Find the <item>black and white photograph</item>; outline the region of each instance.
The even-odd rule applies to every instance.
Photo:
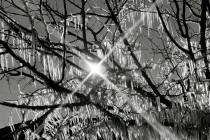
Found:
[[[210,0],[0,0],[0,140],[210,140]]]

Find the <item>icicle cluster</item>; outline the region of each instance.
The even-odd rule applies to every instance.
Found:
[[[53,80],[57,80],[61,78],[61,70],[62,68],[60,60],[55,56],[46,55],[46,57],[44,54],[43,58],[44,72],[46,75],[47,71],[48,71]]]
[[[69,26],[72,21],[74,24],[75,29],[79,29],[78,30],[82,29],[82,25],[83,27],[82,23],[82,19],[81,15],[71,15],[71,17],[67,19],[67,26]]]
[[[5,38],[5,26],[3,21],[1,21],[1,40],[3,40],[4,42]],[[3,54],[1,54],[0,58],[1,56],[1,66],[2,70],[5,70],[6,65],[5,67],[5,62],[8,62],[5,60],[5,55]],[[0,50],[1,53],[5,51],[5,50],[1,48],[1,52]],[[7,63],[7,64],[8,64],[9,63]],[[8,67],[7,66],[7,68],[8,68]]]

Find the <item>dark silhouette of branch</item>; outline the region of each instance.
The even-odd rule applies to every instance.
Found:
[[[206,19],[207,21],[206,17],[207,5],[207,1],[203,0],[202,0],[201,5],[201,13],[200,28],[200,34],[201,34],[200,38],[201,52],[204,58],[202,59],[204,59],[205,67],[205,73],[206,79],[210,79],[210,75],[209,64],[207,57],[207,53],[206,38]]]

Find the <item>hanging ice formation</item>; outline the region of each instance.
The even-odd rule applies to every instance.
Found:
[[[4,55],[2,53],[1,58],[1,67],[3,71],[5,69],[4,62]]]
[[[43,56],[43,61],[42,59],[44,67],[44,72],[46,75],[48,71],[50,75],[53,79],[53,80],[57,80],[61,78],[61,68],[60,70],[61,66],[60,63],[61,63],[59,59],[60,58],[58,58],[55,56],[45,55],[47,56]]]
[[[99,58],[103,58],[104,56],[104,55],[101,49],[97,49],[97,55]]]
[[[52,59],[49,55],[45,56],[47,57],[47,67],[49,68],[47,68],[51,77],[52,77],[53,73],[52,75],[53,67],[53,63]]]
[[[44,72],[45,76],[47,74],[47,70],[48,66],[47,65],[46,57],[47,56],[43,55],[43,60]]]
[[[138,49],[140,50],[137,50],[135,54],[136,54],[137,58],[139,61],[140,63],[141,59],[141,48]]]
[[[82,19],[80,15],[71,15],[71,17],[67,19],[67,26],[69,26],[71,21],[72,23],[73,21],[75,29],[79,29],[78,30],[82,29]]]
[[[72,51],[73,55],[72,56],[69,60],[73,63],[81,67],[82,62],[81,64],[81,58],[80,60],[81,55],[80,51],[76,50],[77,49],[72,47],[70,51]],[[74,75],[81,76],[82,74],[82,73],[79,69],[72,66],[69,66],[68,69],[69,69],[68,74],[68,76],[72,77],[76,76]],[[61,71],[60,69],[59,71]],[[75,54],[77,55],[74,55]]]
[[[1,21],[1,33],[2,31],[1,36],[1,40],[3,40],[4,42],[5,38],[5,33],[4,35],[5,29],[4,23],[5,22]],[[3,71],[5,68],[5,59],[4,61],[5,57],[4,59],[4,54],[1,54],[1,67]],[[4,52],[4,49],[1,48],[1,52]]]
[[[1,33],[2,31],[1,35],[1,39],[4,41],[5,40],[5,36],[4,31],[5,33],[5,26],[3,20],[1,23]]]
[[[182,71],[182,77],[185,77],[188,73],[188,69],[187,62],[185,60],[183,63],[183,67],[181,71]]]
[[[194,64],[190,59],[188,62],[190,72],[191,76],[194,72],[195,65]]]

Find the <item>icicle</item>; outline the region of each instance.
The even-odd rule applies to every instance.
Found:
[[[33,47],[32,52],[32,63],[35,63],[36,59],[35,61],[36,58],[35,55],[35,49]]]
[[[37,88],[36,80],[34,80],[34,87]],[[34,77],[35,79],[35,76]]]
[[[182,77],[185,77],[188,71],[188,68],[185,61],[183,64],[184,66],[182,70]]]
[[[171,24],[171,22],[168,24],[170,24],[170,28],[172,36],[174,36],[174,32],[173,28]]]
[[[17,40],[18,44],[17,43],[19,51],[19,55],[22,56],[22,50],[21,45],[22,41],[18,38]]]
[[[8,62],[8,54],[5,54],[5,63],[6,67],[5,65],[6,69],[7,71],[9,67]]]
[[[45,56],[47,57],[47,68],[49,72],[50,75],[51,71],[51,68],[50,65],[51,67],[50,62],[49,58],[50,60],[49,55]]]
[[[41,60],[41,53],[39,52],[35,53],[37,54],[37,58],[40,62]]]
[[[143,27],[139,26],[139,32],[142,33],[142,28]]]
[[[69,72],[69,76],[72,76],[73,74],[73,70],[71,66],[70,65]]]
[[[127,88],[127,86],[126,81],[122,82],[124,83],[124,86],[122,87]]]
[[[156,97],[157,105],[159,113],[161,110],[160,102],[160,98],[158,97]]]
[[[44,55],[43,57],[43,61],[44,71],[45,76],[46,74],[46,69],[47,71],[46,66],[46,60]]]
[[[20,85],[18,83],[18,89],[19,93],[22,93]]]
[[[119,19],[120,21],[123,16],[123,14],[122,14],[124,10],[123,8],[119,13],[118,17],[119,15]]]
[[[97,55],[99,58],[103,58],[104,56],[102,51],[98,49],[97,50]]]
[[[12,65],[13,69],[15,66],[14,62],[14,58],[11,56]]]
[[[152,19],[153,21],[152,16],[152,12],[151,14],[149,10],[147,13],[147,17],[145,18],[147,18],[148,30],[148,36],[150,36],[150,29],[152,26],[152,21],[153,23]]]
[[[9,117],[9,124],[10,128],[12,131],[13,133],[15,130],[14,123],[13,122],[11,114]]]
[[[52,77],[53,72],[52,74],[52,72],[54,69],[52,63],[52,59],[51,61],[52,58],[48,55],[47,54],[48,67],[49,72]]]
[[[22,67],[23,65],[24,64],[20,63],[21,71],[21,75],[22,77],[23,69]]]
[[[131,82],[131,89],[133,90],[134,89],[133,82],[132,80]]]
[[[73,18],[74,28],[77,29],[77,24],[75,16],[73,16]]]
[[[122,55],[122,60],[123,66],[126,66],[127,62],[126,57],[123,57]]]
[[[139,62],[141,61],[141,55],[142,57],[141,52],[141,48],[140,48],[137,55]]]
[[[3,71],[5,67],[4,64],[4,55],[1,55],[1,67]]]
[[[4,22],[1,22],[2,34],[1,38],[2,37],[1,39],[4,41],[5,39],[5,33],[4,35],[5,29]]]
[[[24,41],[23,43],[23,58],[27,63],[26,56],[26,49]]]
[[[188,62],[189,66],[191,75],[193,74],[194,69],[193,62],[191,61]]]
[[[31,64],[31,52],[28,52],[28,63]]]
[[[56,67],[53,66],[53,69],[52,74],[54,81],[56,79],[58,74],[57,75],[57,71]]]
[[[70,27],[70,22],[71,18],[68,18],[66,22],[68,23],[66,23],[68,27],[69,25]]]
[[[59,60],[58,62],[57,71],[58,79],[62,78],[61,77],[61,73],[59,65]]]
[[[141,16],[143,24],[141,25],[145,25],[145,12],[141,12]]]
[[[205,91],[206,95],[208,95],[208,83],[206,82],[204,83]]]
[[[130,13],[131,15],[132,23],[132,27],[135,23],[135,19],[134,12]]]

